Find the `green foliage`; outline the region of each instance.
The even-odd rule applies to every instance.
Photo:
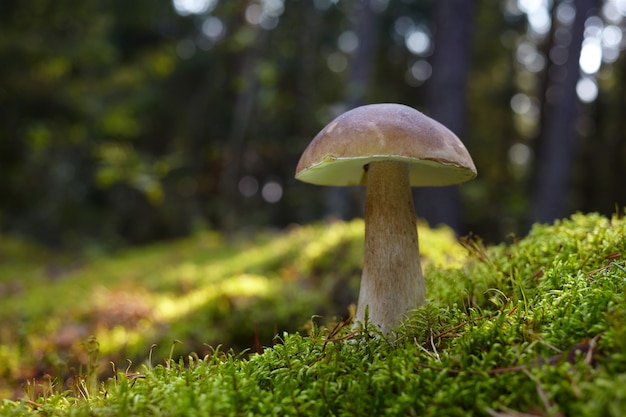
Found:
[[[177,361],[168,360],[162,365],[141,365],[137,371],[115,371],[115,376],[101,386],[98,392],[79,395],[51,393],[19,402],[6,401],[0,405],[0,415],[164,415],[457,415],[514,415],[521,412],[534,415],[621,416],[626,410],[626,329],[626,273],[624,265],[626,219],[593,215],[575,215],[552,226],[536,225],[529,236],[507,245],[483,248],[476,239],[465,243],[471,255],[457,270],[428,266],[429,303],[413,313],[398,331],[387,340],[370,328],[351,328],[345,323],[322,325],[310,322],[308,334],[284,333],[260,354],[237,353],[216,348],[200,358],[194,353]],[[306,228],[285,235],[292,245]],[[281,239],[274,239],[276,255],[280,255]],[[326,231],[316,227],[316,233],[332,238]]]
[[[178,15],[171,0],[152,1],[94,0],[78,4],[65,0],[3,0],[0,5],[0,156],[0,231],[32,236],[46,244],[74,248],[92,245],[113,248],[188,235],[200,225],[226,229],[230,221],[238,226],[278,225],[317,220],[328,211],[327,189],[294,182],[293,174],[299,155],[319,129],[360,97],[365,102],[400,102],[429,112],[429,80],[415,78],[416,68],[427,74],[436,62],[431,50],[421,57],[407,50],[406,35],[419,27],[428,35],[431,48],[437,41],[436,2],[387,2],[376,11],[372,25],[372,68],[358,61],[358,53],[345,50],[345,40],[358,33],[361,1],[284,2],[274,28],[267,30],[247,20],[243,10],[260,6],[243,0],[204,2],[212,6],[201,14]],[[518,60],[520,45],[549,52],[548,38],[524,36],[527,27],[525,14],[492,0],[473,5],[472,54],[467,86],[467,130],[462,134],[481,175],[462,187],[464,226],[493,242],[512,231],[526,231],[531,177],[539,157],[520,164],[513,159],[512,146],[535,147],[542,112],[545,71],[527,72]],[[624,59],[604,63],[597,77],[602,100],[583,106],[579,124],[580,137],[568,211],[574,207],[611,213],[616,203],[623,204],[624,137],[621,125]],[[282,199],[270,205],[259,192],[267,181],[278,181],[285,190]],[[247,196],[237,191],[238,181],[249,176],[258,182],[259,190]],[[511,100],[520,92],[530,101],[529,110],[522,114],[511,111]],[[332,60],[346,61],[344,71],[330,70]],[[358,213],[361,204],[349,204],[351,213]],[[361,74],[371,76],[359,87]],[[615,29],[614,22],[604,21],[605,26]],[[212,35],[204,30],[213,22]],[[446,73],[433,67],[433,74]]]

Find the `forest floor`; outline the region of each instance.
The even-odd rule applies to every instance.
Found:
[[[169,415],[493,415],[621,415],[626,412],[626,219],[577,214],[552,226],[535,225],[528,237],[486,248],[478,238],[455,239],[449,229],[420,226],[420,243],[428,291],[428,304],[414,312],[393,337],[376,337],[373,329],[354,328],[344,322],[357,296],[363,247],[363,224],[360,220],[300,226],[225,239],[217,233],[205,232],[183,240],[130,250],[108,257],[72,256],[54,253],[20,240],[3,238],[0,243],[0,415],[158,415],[164,412]]]

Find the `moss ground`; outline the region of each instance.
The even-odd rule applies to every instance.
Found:
[[[479,239],[465,239],[458,246],[447,231],[421,228],[420,242],[427,259],[428,304],[417,310],[391,338],[379,337],[372,328],[355,328],[331,317],[343,314],[358,287],[362,226],[360,222],[298,227],[273,236],[268,234],[230,244],[211,234],[182,242],[140,250],[78,267],[33,293],[17,288],[11,291],[24,296],[18,301],[2,299],[0,369],[6,377],[17,381],[20,370],[41,367],[41,361],[61,369],[73,360],[83,367],[78,371],[64,370],[46,378],[29,377],[25,396],[17,400],[7,399],[0,403],[0,415],[362,415],[621,416],[626,414],[626,219],[579,214],[550,226],[535,226],[527,237],[497,246],[484,246]],[[66,326],[80,325],[87,329],[65,345],[49,342]],[[50,277],[39,270],[30,270],[13,262],[4,269],[28,276],[28,286]],[[110,360],[111,377],[102,382],[98,372]],[[119,312],[133,311],[138,318],[118,317]],[[149,361],[144,360],[152,342],[157,344]],[[73,303],[61,303],[62,294],[72,294]],[[136,298],[141,300],[144,310],[132,310]],[[123,358],[135,358],[133,365],[124,365]],[[248,325],[246,332],[229,331]],[[318,312],[324,319],[309,319]],[[173,337],[184,342],[172,344]]]

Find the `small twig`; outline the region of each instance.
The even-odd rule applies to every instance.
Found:
[[[442,338],[448,334],[465,326],[474,322],[485,319],[489,317],[489,315],[484,315],[477,318],[469,320],[453,327],[442,332],[437,335],[431,337],[431,340],[436,340]]]
[[[535,336],[540,343],[544,345],[558,354],[562,354],[564,352],[560,349],[559,349],[548,342],[539,336],[535,333],[533,332],[529,332],[531,333]]]
[[[622,266],[613,260],[621,258],[622,255],[621,252],[614,252],[605,256],[603,259],[610,260],[612,261],[607,264],[599,268],[586,272],[586,275],[592,275],[601,272],[607,272],[611,267],[615,267],[619,269],[626,274],[626,269]]]
[[[564,359],[573,364],[573,358],[565,357],[564,352],[545,342],[547,346],[559,353],[558,355],[552,356],[545,361],[540,358],[533,364],[522,365],[478,371],[468,369],[464,370],[443,368],[424,364],[417,364],[418,367],[430,369],[438,371],[445,371],[451,374],[456,375],[460,374],[464,372],[474,375],[486,374],[491,375],[502,374],[512,372],[517,372],[521,371],[528,374],[531,367],[535,366],[552,365],[556,365],[559,361]],[[587,342],[588,349],[585,355],[584,363],[589,366],[593,365],[595,351],[599,339],[603,335],[599,333]],[[575,352],[581,350],[581,346],[577,345],[566,352],[571,355]],[[424,347],[418,346],[421,348],[430,354]]]
[[[456,375],[460,374],[464,372],[474,375],[478,375],[485,374],[489,375],[500,374],[511,372],[523,371],[529,367],[526,365],[522,365],[510,367],[503,368],[499,368],[483,371],[469,370],[447,369],[449,368],[436,367],[424,364],[417,364],[417,366],[438,371],[445,371],[450,373]]]
[[[595,349],[602,334],[598,334],[591,339],[588,344],[589,345],[589,349],[586,354],[584,363],[591,366],[593,363],[593,356],[595,352]]]
[[[312,339],[316,342],[324,342],[325,346],[328,342],[337,342],[350,339],[354,337],[359,334],[364,332],[364,330],[357,330],[352,332],[351,332],[345,336],[340,337],[336,338],[316,339]]]
[[[535,384],[536,390],[539,396],[542,401],[544,408],[546,412],[551,408],[551,404],[547,394],[540,381],[526,369],[522,370]]]
[[[363,330],[356,330],[351,332],[344,336],[335,338],[334,336],[338,333],[344,328],[351,322],[352,318],[349,318],[341,322],[336,323],[334,327],[328,333],[327,337],[323,339],[311,339],[315,342],[323,342],[322,352],[325,350],[326,346],[329,342],[338,342],[350,339],[363,332]]]
[[[35,410],[37,410],[41,408],[39,404],[31,400],[26,399],[21,401],[23,401],[23,402],[31,407]]]
[[[416,339],[415,340],[415,345],[425,353],[429,356],[437,359],[438,361],[440,357],[433,355],[433,353],[428,350],[420,344],[418,343]]]
[[[434,339],[432,333],[430,339],[432,349],[433,349],[434,354],[437,360],[440,360],[440,358],[437,351],[436,347],[434,343]]]
[[[505,411],[503,412],[496,411],[488,407],[485,410],[490,416],[495,417],[541,417],[534,414],[531,414],[519,412],[511,409],[505,408]]]

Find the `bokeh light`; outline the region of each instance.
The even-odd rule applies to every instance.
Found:
[[[217,6],[218,0],[173,0],[173,5],[177,13],[182,16],[185,16],[193,14],[201,14],[209,12]]]
[[[283,187],[278,181],[273,180],[266,182],[263,186],[261,193],[264,200],[269,203],[276,203],[281,200],[283,193]]]
[[[525,67],[529,72],[536,73],[541,71],[545,68],[546,64],[546,60],[544,56],[537,49],[535,45],[532,42],[526,41],[520,44],[517,49],[516,53],[516,57],[517,61]]]
[[[542,37],[549,33],[551,26],[551,20],[548,8],[548,0],[518,0],[518,8],[525,13],[526,13],[531,35],[535,35],[537,37]]]
[[[327,56],[327,65],[329,69],[333,72],[340,72],[345,71],[348,65],[348,59],[343,53],[339,52],[333,52]]]
[[[602,47],[600,42],[597,38],[593,37],[584,40],[582,47],[579,61],[581,70],[588,74],[596,74],[600,68],[602,61]]]
[[[415,61],[411,66],[411,75],[417,80],[422,82],[428,79],[432,74],[432,67],[429,62],[423,59]]]
[[[202,33],[208,38],[212,40],[217,40],[221,38],[225,33],[225,29],[224,25],[221,20],[217,17],[213,16],[208,16],[204,21],[202,25]]]
[[[515,113],[520,114],[527,114],[531,109],[532,105],[530,97],[522,93],[518,93],[512,97],[510,102],[511,108]]]
[[[516,165],[525,165],[529,163],[532,157],[532,152],[529,146],[522,143],[514,143],[509,149],[508,155],[511,162]]]
[[[560,24],[566,26],[570,26],[574,21],[576,13],[576,10],[571,1],[565,1],[558,4],[556,11],[556,17]]]
[[[278,25],[280,16],[284,13],[284,0],[261,0],[260,3],[252,2],[245,10],[244,15],[247,22],[253,25],[258,25],[264,29],[269,30],[273,29]]]
[[[576,92],[578,97],[582,102],[587,103],[594,102],[598,95],[598,87],[594,79],[591,77],[586,76],[581,78],[578,82],[576,88]]]
[[[405,38],[405,43],[410,52],[416,55],[426,55],[430,52],[431,46],[431,40],[429,35],[424,27],[421,26],[417,26],[412,28],[406,33]]]
[[[338,41],[338,46],[341,51],[345,53],[350,53],[354,52],[358,48],[359,42],[357,35],[352,31],[345,31],[340,34]]]
[[[618,1],[610,0],[606,1],[602,7],[602,18],[609,23],[617,25],[621,23],[623,17],[626,13],[626,1]],[[620,11],[620,7],[619,3],[622,3],[624,10]]]
[[[252,197],[257,193],[259,186],[257,179],[251,176],[244,176],[239,180],[238,188],[240,192],[243,196],[248,198]]]

